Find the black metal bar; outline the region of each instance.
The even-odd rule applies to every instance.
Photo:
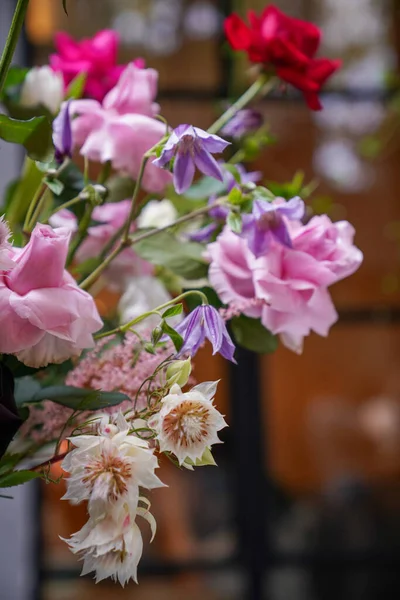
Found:
[[[265,515],[268,511],[265,485],[264,460],[264,451],[262,442],[263,420],[261,412],[261,396],[259,384],[259,373],[258,356],[238,346],[236,353],[238,366],[232,366],[230,379],[231,391],[231,422],[233,442],[233,489],[236,512],[239,550],[241,562],[245,570],[246,582],[246,600],[264,600],[263,589],[265,569],[268,565],[266,520]]]

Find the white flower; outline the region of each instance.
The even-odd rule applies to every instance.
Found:
[[[156,524],[154,518],[149,511],[150,503],[144,498],[139,498],[139,502],[145,504],[145,508],[138,505],[135,511],[131,510],[127,503],[119,503],[100,521],[91,517],[80,531],[72,535],[69,540],[65,540],[74,554],[80,553],[84,561],[81,575],[85,575],[90,572],[95,571],[96,583],[108,577],[120,582],[123,587],[131,578],[137,583],[137,567],[142,554],[143,543],[141,533],[135,521],[136,514],[143,517],[150,523],[153,540],[156,529]]]
[[[49,66],[44,66],[40,67],[35,67],[30,70],[26,76],[22,87],[20,99],[20,104],[25,107],[34,107],[42,105],[49,109],[51,113],[56,114],[59,110],[62,101],[64,96],[64,85],[62,75],[53,71]]]
[[[98,427],[98,435],[81,435],[70,438],[75,447],[66,457],[61,467],[71,475],[67,480],[67,491],[63,498],[68,500],[74,505],[88,499],[88,509],[90,516],[97,519],[103,518],[112,507],[122,501],[128,505],[132,511],[136,510],[139,497],[139,486],[149,489],[160,487],[164,485],[155,474],[155,470],[158,466],[158,462],[147,442],[134,435],[129,435],[129,426],[123,415],[119,414],[114,424],[107,418],[103,419]]]
[[[9,243],[10,231],[8,225],[4,219],[4,216],[0,216],[0,270],[8,270],[14,267],[15,265],[14,261],[10,258],[9,253],[10,255],[11,244]]]
[[[172,386],[169,394],[163,398],[161,409],[148,423],[156,431],[161,452],[172,452],[177,458],[181,466],[187,458],[195,463],[212,444],[220,442],[217,432],[227,425],[223,417],[213,405],[212,400],[215,394],[218,382],[206,382],[193,387],[189,392],[183,393],[177,383]]]
[[[142,210],[137,220],[137,224],[139,228],[159,228],[167,226],[173,223],[177,219],[178,214],[176,209],[170,200],[166,199],[160,201],[154,200],[148,202]]]
[[[172,298],[163,285],[157,278],[149,275],[134,277],[130,282],[119,303],[118,308],[121,323],[127,323],[142,314],[152,310],[158,306],[167,302]],[[137,331],[156,327],[160,322],[159,316],[155,315],[149,317],[134,327]],[[182,315],[178,315],[168,320],[172,327],[177,324],[183,319]]]

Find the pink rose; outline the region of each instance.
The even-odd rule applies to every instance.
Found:
[[[104,30],[99,32],[92,38],[78,42],[62,31],[55,35],[55,43],[57,54],[50,55],[50,64],[53,70],[63,74],[64,82],[66,86],[79,74],[83,72],[87,74],[85,89],[85,95],[98,101],[102,101],[107,92],[115,86],[124,70],[126,65],[117,65],[118,35],[114,30]],[[138,59],[133,63],[138,67],[144,67],[144,59]]]
[[[115,233],[126,221],[130,212],[131,200],[127,199],[119,202],[109,203],[94,208],[92,215],[94,220],[100,223],[88,229],[88,235],[79,248],[76,256],[77,262],[82,262],[90,258],[98,257],[106,245]],[[125,287],[126,280],[136,275],[151,274],[152,266],[137,256],[133,249],[128,247],[115,258],[110,268],[106,269],[105,274],[109,287],[119,291]],[[64,209],[50,217],[49,221],[52,226],[64,225],[74,234],[77,229],[77,219],[71,211]]]
[[[253,253],[249,249],[246,241],[226,228],[218,237],[216,242],[207,245],[207,252],[210,263],[208,276],[211,284],[217,292],[220,298],[225,304],[235,306],[241,309],[247,316],[256,318],[261,317],[261,306],[252,306],[256,295],[252,269],[255,261]]]
[[[333,224],[327,215],[323,215],[313,217],[306,226],[302,226],[293,234],[293,245],[296,250],[302,251],[314,257],[323,267],[331,272],[334,281],[338,281],[354,273],[363,261],[363,253],[353,244],[353,240],[355,233],[353,226],[348,221],[340,221]]]
[[[153,69],[140,70],[130,64],[116,86],[105,98],[102,104],[93,100],[80,100],[71,102],[70,114],[75,117],[72,122],[74,144],[80,147],[80,153],[95,162],[111,161],[113,168],[129,175],[135,180],[138,176],[143,156],[150,148],[158,143],[165,134],[165,124],[153,118],[159,107],[154,102],[156,92],[157,74]],[[155,166],[150,160],[146,167],[142,182],[143,188],[148,192],[161,193],[172,178],[170,173]]]
[[[14,250],[15,268],[9,273],[0,273],[0,353],[15,354],[20,361],[29,366],[36,367],[43,367],[50,363],[60,363],[74,356],[79,356],[82,350],[94,346],[92,334],[103,326],[93,299],[90,295],[79,288],[74,280],[64,268],[70,235],[67,229],[61,228],[54,230],[49,226],[38,224],[32,233],[29,243],[21,250]]]
[[[246,240],[225,228],[216,241],[208,246],[210,261],[209,280],[225,304],[240,307],[245,314],[251,317],[260,317],[264,326],[275,334],[280,334],[284,344],[299,353],[302,348],[303,338],[313,331],[323,336],[327,335],[331,326],[337,321],[337,315],[327,288],[333,283],[353,273],[362,264],[362,254],[353,244],[354,230],[348,222],[332,223],[327,216],[314,218],[305,226],[298,222],[290,226],[293,249],[273,241],[265,255],[257,258],[250,252]]]

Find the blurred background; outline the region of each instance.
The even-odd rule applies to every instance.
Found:
[[[316,177],[320,184],[310,200],[315,212],[327,212],[335,220],[346,218],[357,228],[356,242],[366,257],[359,272],[332,289],[341,318],[327,339],[310,336],[300,357],[281,347],[276,354],[258,358],[243,350],[238,357],[240,367],[230,369],[204,351],[197,361],[197,379],[224,379],[217,403],[231,425],[215,455],[219,466],[186,473],[162,464],[161,479],[171,486],[150,494],[159,532],[151,547],[145,530],[145,553],[139,569],[139,587],[132,584],[126,588],[79,578],[80,565],[58,536],[67,537],[83,525],[86,512],[59,501],[63,486],[33,486],[0,516],[3,537],[5,523],[15,535],[15,556],[1,544],[0,574],[17,573],[18,587],[0,587],[1,600],[103,600],[182,600],[398,600],[400,596],[400,191],[400,100],[398,75],[400,7],[398,0],[276,0],[276,4],[291,15],[316,22],[324,31],[322,54],[343,59],[344,65],[323,96],[324,111],[312,114],[296,94],[267,99],[260,104],[276,140],[251,167],[263,171],[265,181],[286,182],[300,169],[308,181]],[[206,129],[221,109],[221,101],[243,91],[249,81],[245,60],[229,51],[222,34],[223,17],[233,11],[262,10],[266,0],[67,0],[69,17],[63,13],[61,0],[30,0],[25,43],[21,46],[19,60],[33,65],[46,63],[55,31],[62,29],[80,39],[106,27],[116,29],[121,37],[121,63],[142,55],[160,74],[160,100],[162,111],[172,125],[188,121]],[[2,149],[2,186],[11,175],[14,157]],[[0,27],[5,29],[7,3],[11,14],[14,0],[2,0]]]

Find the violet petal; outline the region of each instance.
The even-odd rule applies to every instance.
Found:
[[[222,341],[222,327],[223,323],[222,319],[217,310],[213,307],[209,305],[206,305],[201,308],[203,308],[204,324],[206,337],[210,340],[213,348],[213,354],[217,353],[221,347]]]
[[[209,152],[202,148],[196,152],[194,156],[194,160],[195,164],[200,171],[204,174],[219,180],[223,182],[223,174],[220,167],[217,162]]]
[[[195,166],[192,158],[188,152],[183,154],[178,152],[177,156],[176,156],[173,170],[174,172],[174,185],[175,189],[178,194],[184,193],[190,186],[193,180],[195,171]]]

